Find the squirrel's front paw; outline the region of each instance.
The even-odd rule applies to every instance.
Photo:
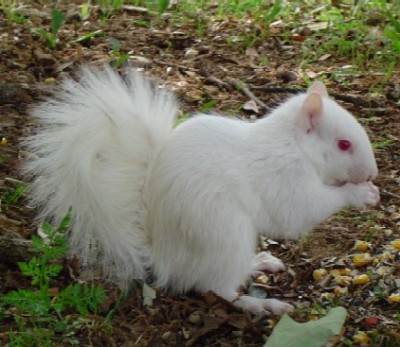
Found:
[[[350,188],[350,205],[358,208],[362,208],[368,205],[372,205],[373,206],[377,204],[380,199],[379,189],[374,185],[370,182],[366,182],[359,184],[351,184],[347,187]]]
[[[265,271],[272,272],[272,273],[285,270],[285,266],[281,260],[280,259],[273,256],[268,252],[260,252],[254,257],[253,262],[253,273],[259,275],[260,275],[259,272]]]
[[[293,312],[294,306],[276,299],[265,299],[257,298],[245,295],[238,297],[238,299],[233,302],[235,306],[247,311],[254,313],[266,312],[272,313],[277,315],[281,315],[287,312]]]

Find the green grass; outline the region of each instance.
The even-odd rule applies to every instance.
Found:
[[[304,2],[275,0],[216,0],[212,1],[202,0],[181,0],[169,7],[169,0],[95,0],[94,4],[99,6],[99,21],[106,21],[124,5],[131,5],[145,7],[151,10],[146,21],[137,20],[131,25],[152,26],[165,25],[165,21],[161,19],[161,13],[169,12],[168,25],[173,29],[185,28],[189,31],[193,30],[200,37],[208,34],[208,30],[216,21],[227,20],[231,17],[236,21],[231,29],[227,26],[225,41],[244,54],[246,48],[260,46],[270,35],[278,35],[281,41],[300,48],[301,53],[293,57],[300,67],[315,66],[321,57],[329,53],[334,61],[343,60],[343,65],[351,65],[346,69],[340,68],[340,64],[326,77],[341,83],[361,72],[379,71],[387,75],[382,81],[371,87],[378,91],[389,80],[398,65],[400,49],[400,3],[380,0],[365,0],[356,5],[351,1],[343,1],[338,6],[313,0]],[[53,9],[51,29],[36,28],[31,31],[40,36],[46,46],[54,49],[57,45],[57,34],[65,19],[63,14]],[[0,0],[1,7],[8,21],[16,23],[19,19],[17,3],[13,0]],[[111,59],[119,67],[128,57],[111,46]],[[311,30],[304,42],[298,43],[293,41],[294,33],[308,26]],[[89,17],[92,9],[87,1],[80,6],[80,17],[84,19]],[[75,39],[75,43],[80,43],[100,34],[94,32]],[[278,34],[272,33],[270,24],[280,20]],[[259,64],[265,66],[265,60]],[[321,26],[315,29],[316,24]]]
[[[32,251],[38,255],[27,262],[19,262],[18,266],[22,274],[30,279],[31,288],[27,289],[19,288],[0,297],[0,321],[11,321],[11,328],[8,334],[8,342],[7,346],[36,347],[56,346],[60,340],[72,346],[78,344],[79,340],[74,336],[83,325],[87,324],[89,314],[98,313],[99,307],[106,294],[100,286],[81,284],[70,284],[65,288],[55,292],[50,291],[52,280],[58,277],[63,268],[62,263],[58,262],[67,253],[67,240],[65,233],[68,228],[70,218],[69,213],[54,230],[48,223],[42,223],[42,230],[46,236],[45,240],[37,236],[32,236]],[[80,316],[78,320],[72,316],[73,312]]]
[[[7,21],[7,23],[11,24],[14,23],[18,24],[22,24],[25,22],[25,18],[18,12],[25,6],[22,5],[18,2],[14,0],[0,0],[0,8],[4,14]]]
[[[319,24],[323,27],[312,31],[301,47],[303,53],[295,58],[302,67],[319,64],[318,59],[326,54],[330,54],[334,60],[343,58],[351,68],[346,70],[339,70],[333,71],[330,77],[340,82],[359,73],[373,69],[381,71],[390,77],[399,60],[400,44],[400,3],[377,0],[364,1],[356,6],[351,2],[343,2],[342,6],[338,7],[328,3],[322,5],[319,1],[295,2],[249,0],[245,1],[224,0],[210,1],[199,0],[195,1],[183,0],[168,10],[172,15],[177,26],[190,22],[196,27],[196,32],[204,35],[209,22],[215,19],[225,19],[230,16],[243,21],[243,27],[226,38],[226,42],[243,51],[248,47],[256,46],[271,35],[270,24],[275,21],[282,20],[279,37],[292,45],[292,32],[308,26],[312,28],[314,24]],[[145,6],[155,2],[139,1],[138,4]]]
[[[359,71],[368,71],[371,67],[375,67],[383,62],[387,72],[390,76],[393,69],[393,65],[398,63],[398,48],[400,48],[400,25],[399,18],[394,16],[392,13],[400,13],[400,4],[396,3],[390,4],[385,1],[375,0],[363,1],[363,6],[351,6],[339,8],[328,5],[315,16],[316,21],[325,23],[327,28],[315,32],[306,40],[303,51],[303,58],[305,62],[314,61],[326,53],[330,53],[336,58],[346,58],[353,67],[352,73]]]
[[[111,50],[110,55],[109,62],[113,64],[117,69],[121,67],[126,60],[128,60],[129,56],[127,53],[122,53],[120,43],[118,40],[113,37],[107,37],[106,40],[107,45],[109,46]]]
[[[386,149],[395,145],[396,144],[395,140],[391,139],[384,139],[378,142],[374,142],[372,145],[374,149]]]
[[[46,46],[52,49],[55,49],[57,45],[57,37],[59,30],[64,23],[66,18],[64,14],[56,9],[53,9],[51,13],[51,19],[50,32],[43,28],[32,28],[31,31],[34,35],[38,36],[42,39]]]
[[[2,194],[1,199],[1,204],[7,206],[15,204],[23,195],[26,189],[26,188],[23,184],[19,184],[14,188],[6,191]]]

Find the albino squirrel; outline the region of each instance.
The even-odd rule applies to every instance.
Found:
[[[380,191],[370,182],[378,174],[372,148],[366,132],[353,116],[329,97],[325,87],[321,82],[314,82],[306,93],[293,96],[264,118],[253,123],[219,116],[197,115],[174,128],[179,106],[171,92],[155,87],[139,73],[133,73],[123,79],[109,67],[97,69],[82,67],[79,81],[67,78],[53,97],[35,108],[33,114],[41,124],[37,132],[25,141],[28,150],[34,154],[24,167],[26,173],[33,176],[32,199],[42,212],[39,218],[61,219],[72,205],[70,244],[72,251],[82,257],[86,266],[102,263],[105,277],[125,289],[133,278],[145,279],[149,270],[154,274],[158,285],[178,293],[194,290],[200,292],[211,290],[240,308],[253,312],[268,311],[279,314],[292,309],[292,305],[273,299],[262,299],[239,294],[238,289],[254,271],[282,271],[285,265],[266,251],[254,256],[259,233],[271,238],[296,239],[345,206],[361,207],[377,204]]]

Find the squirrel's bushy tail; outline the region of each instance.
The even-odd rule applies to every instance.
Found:
[[[83,67],[78,81],[68,77],[51,98],[34,109],[32,113],[40,125],[36,134],[25,140],[26,149],[33,154],[27,161],[23,170],[34,177],[31,193],[32,200],[42,211],[40,218],[55,221],[60,220],[72,206],[70,245],[72,251],[82,257],[86,266],[102,263],[105,277],[124,287],[133,278],[144,278],[149,247],[144,223],[146,212],[144,192],[149,169],[153,157],[171,133],[178,106],[172,94],[154,86],[139,73],[133,73],[124,80],[109,67],[94,69]]]

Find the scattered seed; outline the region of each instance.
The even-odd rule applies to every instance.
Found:
[[[355,249],[362,252],[366,252],[368,250],[369,246],[369,245],[366,241],[360,240],[356,240],[355,242],[354,249]]]
[[[346,286],[351,284],[352,280],[352,277],[348,276],[337,276],[336,278],[335,276],[335,281],[340,285]]]
[[[394,232],[390,229],[384,229],[384,232],[385,236],[390,237],[393,233]]]
[[[49,77],[51,78],[48,78],[44,79],[44,83],[49,84],[54,84],[56,82],[55,78]]]
[[[387,266],[381,266],[377,268],[376,271],[377,274],[382,277],[383,276],[391,273],[391,268],[390,268]]]
[[[339,296],[344,295],[344,296],[348,295],[348,287],[339,287],[339,286],[334,288],[333,292],[335,296]]]
[[[395,249],[400,250],[400,239],[396,239],[392,241],[391,244]]]
[[[357,331],[353,336],[353,342],[359,344],[364,344],[369,342],[370,340],[369,336],[366,333],[362,331]]]
[[[376,326],[379,322],[379,318],[375,316],[368,316],[370,317],[366,317],[363,321],[364,324],[370,327]]]
[[[393,293],[388,297],[388,301],[391,303],[399,303],[400,301],[400,293]]]
[[[366,283],[370,280],[369,276],[366,274],[360,274],[362,275],[355,276],[353,279],[353,284],[360,285],[362,285]]]
[[[269,277],[265,275],[261,275],[259,276],[255,279],[256,284],[257,283],[264,284],[267,284],[269,281]]]
[[[332,293],[328,292],[324,292],[322,293],[321,294],[321,298],[326,300],[330,300],[334,298],[334,295]]]
[[[327,270],[323,268],[318,269],[314,270],[313,275],[314,280],[317,281],[318,281],[327,274]]]
[[[363,266],[371,262],[372,260],[372,258],[370,254],[368,253],[360,253],[362,254],[357,254],[353,256],[353,262],[354,266],[359,267]]]

